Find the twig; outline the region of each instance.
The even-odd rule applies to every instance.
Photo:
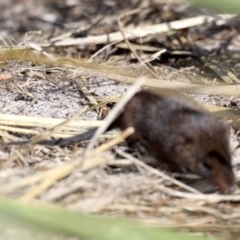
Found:
[[[44,177],[42,182],[32,190],[20,197],[20,199],[25,201],[29,201],[40,195],[41,193],[50,187],[57,181],[67,176],[79,166],[81,165],[81,167],[82,171],[86,171],[98,166],[101,164],[106,163],[109,159],[105,157],[100,158],[102,157],[93,158],[93,157],[110,148],[119,143],[129,136],[134,132],[134,128],[129,128],[124,131],[118,136],[106,143],[102,145],[93,151],[89,153],[86,157],[86,159],[77,157],[70,163],[65,164],[61,166],[56,169],[49,170],[47,173],[48,174],[44,173]]]
[[[164,186],[158,186],[159,190],[168,195],[176,197],[184,198],[194,200],[202,200],[206,201],[210,203],[215,203],[225,201],[239,202],[240,200],[240,195],[223,195],[207,194],[209,195],[203,194],[199,194],[187,193],[179,191],[174,190]]]
[[[103,125],[97,129],[90,143],[85,151],[84,156],[86,156],[89,151],[93,148],[96,141],[99,136],[104,132],[105,132],[112,122],[120,113],[121,111],[127,103],[133,96],[136,92],[140,90],[141,85],[144,83],[145,79],[146,78],[139,78],[135,83],[130,89],[118,103],[114,108],[112,111],[106,118]]]
[[[146,169],[155,175],[159,176],[184,189],[191,192],[192,193],[200,193],[199,191],[171,177],[158,170],[155,169],[147,165],[143,162],[142,162],[128,154],[118,149],[115,151],[120,155],[130,160],[136,164],[141,166],[142,167]]]
[[[221,25],[227,22],[227,21],[232,18],[236,15],[229,15],[224,18],[220,14],[214,17],[210,16],[200,16],[173,21],[168,23],[164,23],[143,27],[128,30],[126,33],[126,38],[131,39],[143,37],[150,35],[166,32],[170,30],[169,26],[173,29],[177,30],[197,26],[202,24],[206,24],[211,23],[215,21],[215,25]],[[101,44],[124,40],[121,32],[116,32],[97,36],[91,36],[84,38],[79,38],[75,39],[73,38],[53,43],[52,42],[48,43],[44,43],[40,45],[41,47],[64,46],[68,46],[93,44]]]
[[[131,45],[129,41],[126,36],[122,26],[121,21],[122,18],[136,13],[140,11],[142,9],[137,8],[137,9],[131,11],[127,13],[121,14],[123,15],[118,16],[117,20],[119,28],[120,31],[124,39],[124,40],[133,54],[140,63],[145,67],[147,71],[151,73],[154,77],[158,79],[160,77],[155,73],[157,72],[155,72],[145,63],[143,61],[138,55],[135,50]]]

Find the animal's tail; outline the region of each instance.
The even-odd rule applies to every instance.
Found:
[[[35,144],[46,145],[53,145],[64,146],[68,145],[82,141],[89,140],[92,136],[93,138],[94,133],[96,132],[97,128],[93,128],[89,130],[88,131],[78,135],[72,137],[66,138],[62,138],[47,140],[40,141]],[[31,142],[31,140],[29,140],[25,141],[13,142],[6,144],[9,145],[23,145],[27,144]]]

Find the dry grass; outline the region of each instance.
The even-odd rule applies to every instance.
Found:
[[[220,79],[213,81],[211,77],[198,74],[192,75],[179,69],[173,69],[170,65],[171,77],[163,74],[164,68],[160,65],[154,65],[154,61],[168,50],[164,48],[150,49],[155,34],[166,34],[171,31],[182,30],[202,25],[207,29],[213,21],[216,27],[223,25],[234,16],[199,16],[173,20],[168,23],[152,24],[144,17],[147,11],[153,10],[154,6],[144,4],[136,9],[128,8],[118,14],[119,31],[107,34],[89,35],[83,38],[73,38],[68,35],[59,35],[38,43],[26,40],[24,47],[13,46],[9,50],[9,42],[2,46],[0,61],[6,68],[0,77],[3,86],[18,88],[24,96],[33,97],[25,86],[18,84],[17,78],[23,68],[25,77],[31,82],[35,80],[44,84],[50,80],[46,73],[46,69],[53,74],[54,84],[66,93],[75,97],[76,93],[62,88],[62,80],[74,82],[87,98],[82,104],[89,106],[68,120],[62,119],[4,114],[0,114],[0,131],[3,142],[0,154],[2,169],[0,173],[0,189],[1,196],[8,196],[25,201],[35,201],[62,205],[74,210],[109,215],[125,215],[134,217],[148,224],[169,228],[182,228],[197,232],[210,233],[221,236],[225,234],[230,239],[239,235],[240,227],[240,208],[238,204],[240,197],[238,189],[235,195],[204,194],[187,184],[196,178],[191,175],[180,176],[182,181],[178,181],[170,174],[151,167],[132,155],[126,153],[118,148],[113,148],[132,132],[131,128],[119,135],[115,134],[107,134],[101,136],[112,139],[92,150],[97,138],[90,145],[87,154],[83,157],[86,147],[77,145],[61,148],[57,146],[51,147],[35,145],[29,145],[21,147],[6,147],[4,143],[32,136],[32,142],[51,137],[65,137],[72,136],[92,127],[101,126],[101,134],[110,122],[81,120],[76,120],[79,116],[87,111],[95,111],[99,114],[103,111],[107,103],[118,102],[123,95],[99,96],[89,93],[90,86],[89,79],[93,77],[112,80],[119,83],[134,84],[139,76],[144,76],[143,88],[148,88],[158,92],[166,88],[188,93],[238,97],[240,93],[238,85],[231,84],[240,82],[235,74],[226,74],[234,79],[232,83],[221,83]],[[86,47],[102,43],[104,47],[99,49],[86,61],[72,56],[68,57],[59,56],[59,47],[70,48],[84,43]],[[226,118],[237,123],[235,127],[239,130],[238,117],[240,111],[220,106],[210,106],[209,102],[205,107],[220,117]],[[126,63],[120,65],[121,57],[113,54],[116,59],[105,61],[101,64],[91,62],[108,50],[114,50],[124,48],[129,50],[126,57]],[[124,27],[126,17],[131,19],[132,14],[137,12],[144,22],[137,27]],[[199,53],[197,57],[207,64],[209,60]],[[190,104],[195,104],[190,98],[181,96],[186,101]],[[194,54],[190,47],[184,54]],[[233,144],[233,151],[239,145],[237,140]],[[173,91],[173,97],[178,98],[180,94]],[[136,60],[140,61],[133,65],[129,60]],[[235,171],[239,180],[239,171],[236,166]],[[221,71],[221,79],[227,79]],[[119,45],[124,40],[127,44]],[[158,55],[152,54],[153,49]],[[143,42],[139,43],[139,37]],[[233,134],[232,139],[237,137]],[[119,112],[118,108],[115,114]]]

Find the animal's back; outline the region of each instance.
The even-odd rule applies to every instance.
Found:
[[[129,102],[122,113],[115,121],[112,126],[124,129],[130,126],[135,127],[135,132],[127,141],[129,145],[140,142],[153,157],[158,161],[163,161],[174,169],[183,170],[189,170],[194,173],[199,174],[218,186],[222,192],[227,193],[231,192],[235,186],[235,181],[231,164],[231,156],[229,144],[229,135],[227,125],[220,121],[209,113],[194,109],[177,101],[164,96],[160,96],[147,92],[143,91],[136,94]]]

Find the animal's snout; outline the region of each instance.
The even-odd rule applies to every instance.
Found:
[[[236,189],[237,187],[235,181],[233,181],[235,182],[231,184],[227,184],[224,182],[220,182],[217,184],[221,193],[225,194],[229,194],[233,193]]]

